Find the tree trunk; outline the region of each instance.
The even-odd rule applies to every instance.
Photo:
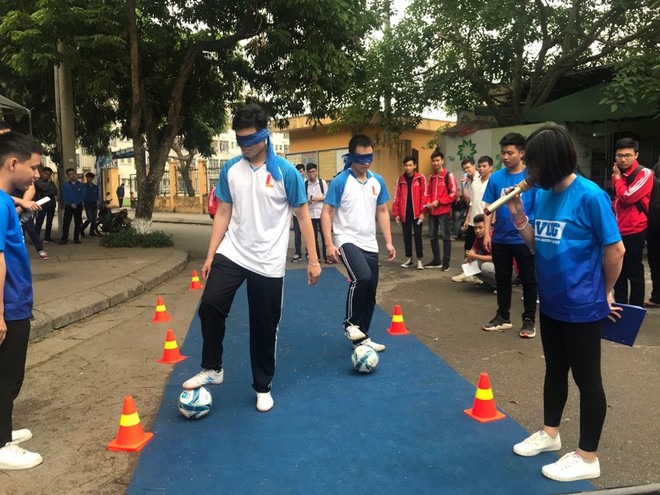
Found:
[[[190,177],[191,166],[194,158],[191,153],[185,160],[179,159],[179,173],[183,181],[185,188],[187,197],[195,197],[195,190],[192,181]]]

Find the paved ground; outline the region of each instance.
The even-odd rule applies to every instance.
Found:
[[[67,326],[31,343],[26,382],[15,409],[16,427],[31,427],[36,437],[25,446],[41,453],[45,460],[42,466],[26,472],[0,472],[0,494],[123,494],[138,455],[107,452],[105,446],[116,434],[124,394],[133,394],[145,429],[150,429],[170,368],[154,362],[162,353],[166,326],[149,323],[154,314],[156,297],[162,294],[173,320],[169,327],[174,329],[178,341],[182,342],[200,295],[188,289],[191,269],[200,267],[208,243],[208,217],[173,214],[163,219],[196,221],[199,225],[160,223],[155,226],[175,235],[175,250],[109,250],[85,241],[82,245],[48,246],[51,261],[34,260],[36,312],[46,303],[61,307],[73,305],[100,284],[120,290],[140,270],[190,252],[192,259],[185,270],[169,280],[103,312]],[[408,329],[475,385],[481,370],[489,373],[498,407],[532,431],[542,423],[541,398],[543,363],[540,339],[521,340],[515,331],[491,334],[478,329],[495,313],[495,296],[489,292],[449,280],[459,269],[448,272],[408,270],[383,261],[378,302],[387,312],[400,303]],[[660,310],[650,311],[634,349],[604,342],[603,365],[609,407],[601,448],[602,475],[596,484],[602,488],[660,481],[660,430],[654,413],[660,408],[659,371],[660,353]],[[577,394],[572,386],[561,432],[567,449],[577,442]],[[521,314],[522,303],[516,288],[512,314]],[[461,251],[461,243],[452,244],[455,256]],[[396,246],[402,247],[394,225]]]

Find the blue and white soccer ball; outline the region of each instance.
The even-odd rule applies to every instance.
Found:
[[[354,350],[352,354],[352,363],[354,368],[361,373],[370,373],[377,367],[379,360],[378,353],[370,347],[366,345],[359,345]]]
[[[185,390],[180,394],[178,408],[182,415],[190,419],[199,419],[207,415],[210,411],[212,403],[212,396],[208,389],[203,386],[196,389],[190,390]]]

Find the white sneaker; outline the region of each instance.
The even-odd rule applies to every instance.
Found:
[[[598,459],[592,462],[585,461],[577,452],[574,451],[566,454],[554,463],[543,466],[542,470],[542,474],[547,477],[554,480],[567,482],[588,479],[596,478],[600,476],[600,468]]]
[[[195,389],[208,384],[215,384],[217,385],[223,383],[224,373],[224,368],[218,372],[214,370],[205,369],[200,372],[194,376],[183,383],[182,388],[189,390]]]
[[[460,274],[452,277],[452,281],[457,282],[462,282],[466,281],[466,275],[463,273]]]
[[[413,266],[413,263],[412,258],[407,258],[406,262],[402,263],[404,264],[399,265],[404,268],[408,268]]]
[[[354,325],[349,325],[344,328],[345,335],[349,340],[354,341],[363,339],[368,336],[362,332],[358,326]]]
[[[424,270],[424,268],[422,260],[418,259],[417,261],[417,265],[416,269],[419,270]]]
[[[527,438],[523,441],[513,446],[513,451],[520,456],[534,456],[542,452],[546,452],[557,451],[561,449],[561,441],[559,433],[555,438],[550,437],[544,430],[540,430]]]
[[[32,468],[40,464],[43,460],[41,456],[37,453],[30,452],[10,442],[0,449],[0,470],[19,470]]]
[[[369,347],[378,352],[381,352],[385,350],[386,346],[382,344],[377,343],[373,341],[369,338],[366,339],[361,341],[353,344],[353,349],[354,349],[361,345],[365,345]]]
[[[257,393],[257,398],[256,407],[259,412],[267,412],[271,410],[274,404],[274,401],[272,397],[271,392],[267,392],[265,393]]]
[[[21,429],[12,431],[12,439],[11,444],[17,445],[21,443],[31,439],[33,435],[29,429]]]

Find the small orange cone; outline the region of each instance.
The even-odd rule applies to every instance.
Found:
[[[133,452],[140,451],[153,437],[153,433],[145,433],[142,428],[132,395],[125,396],[118,434],[117,437],[108,444],[109,451],[120,451]]]
[[[191,285],[190,286],[190,290],[198,290],[203,289],[203,286],[200,281],[198,274],[196,270],[193,270],[192,277]]]
[[[187,356],[182,356],[180,352],[172,330],[168,328],[167,332],[163,355],[162,358],[156,361],[163,364],[175,364],[187,358]]]
[[[152,323],[163,322],[169,322],[171,318],[167,312],[163,299],[159,296],[157,300],[156,312]]]
[[[400,306],[395,304],[391,325],[387,331],[392,335],[405,335],[410,333],[406,328],[404,322]]]
[[[497,411],[489,378],[487,373],[482,372],[479,380],[475,398],[472,408],[464,410],[465,414],[482,423],[503,419],[506,417],[502,412]]]

